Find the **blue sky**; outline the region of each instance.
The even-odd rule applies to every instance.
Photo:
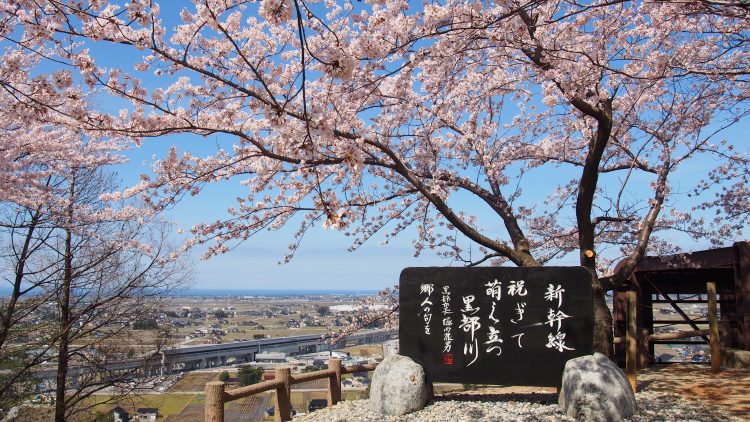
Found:
[[[279,264],[287,252],[287,245],[292,241],[297,225],[288,225],[277,231],[264,231],[241,244],[227,253],[207,260],[199,259],[202,251],[198,248],[190,252],[194,268],[194,288],[270,289],[379,289],[397,284],[400,271],[410,266],[450,265],[447,261],[427,251],[418,258],[413,257],[411,237],[401,236],[386,245],[380,245],[383,236],[377,237],[356,251],[347,252],[352,240],[339,231],[313,228],[306,236],[294,259],[288,264]],[[226,214],[226,207],[234,205],[234,197],[245,195],[248,189],[235,180],[209,186],[196,197],[186,197],[166,213],[166,217],[187,232],[194,224],[211,221]],[[174,135],[163,139],[146,139],[141,148],[127,153],[129,161],[115,169],[125,185],[135,183],[142,173],[150,174],[153,157],[160,158],[170,146],[175,145],[181,150],[208,153],[215,152],[217,140],[190,135]]]

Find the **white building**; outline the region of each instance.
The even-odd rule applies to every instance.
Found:
[[[282,352],[262,352],[264,353],[259,353],[255,355],[255,361],[259,363],[282,363],[287,361],[287,354]]]

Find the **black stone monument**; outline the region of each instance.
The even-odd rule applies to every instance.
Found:
[[[506,385],[559,386],[565,363],[572,358],[592,354],[592,339],[593,323],[591,275],[584,267],[483,267],[461,268],[427,267],[403,269],[400,278],[400,293],[399,342],[400,354],[410,357],[423,366],[430,381]]]

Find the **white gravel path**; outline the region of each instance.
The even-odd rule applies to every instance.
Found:
[[[370,409],[369,400],[344,401],[331,408],[319,410],[304,416],[294,418],[294,422],[394,422],[398,421],[443,422],[505,421],[576,421],[563,413],[556,404],[557,394],[534,393],[530,394],[476,395],[469,396],[453,395],[445,397],[438,397],[423,410],[400,417],[391,417],[375,413]],[[698,422],[717,421],[740,421],[740,418],[731,416],[725,413],[718,407],[701,405],[697,402],[690,402],[666,393],[644,391],[636,394],[638,413],[629,421],[694,421]]]

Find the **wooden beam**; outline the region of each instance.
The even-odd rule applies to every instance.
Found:
[[[711,361],[711,369],[715,374],[721,370],[721,360],[719,344],[718,319],[716,296],[716,282],[707,282],[708,302],[708,313],[710,337]]]
[[[286,367],[284,368],[275,368],[275,380],[284,382],[276,388],[276,403],[274,417],[274,422],[285,422],[291,420],[291,414],[290,410],[291,406],[290,395],[290,382],[291,372],[290,368]]]
[[[294,385],[303,382],[311,381],[330,377],[331,375],[335,375],[335,371],[331,370],[329,365],[329,369],[292,375],[290,380],[290,384]]]
[[[702,336],[709,335],[709,329],[703,330],[687,330],[664,333],[659,333],[651,334],[647,337],[649,342],[669,340]],[[621,344],[625,342],[625,337],[615,337],[613,342],[616,344]]]
[[[361,372],[374,371],[379,363],[371,363],[369,364],[361,364],[346,366],[342,366],[341,370],[342,374],[349,374],[357,372]]]
[[[204,389],[205,397],[205,422],[224,422],[224,396],[225,382],[213,381],[206,384]]]
[[[650,279],[646,278],[649,283],[654,289],[656,292],[666,299],[676,312],[681,315],[685,322],[689,324],[694,330],[701,330],[680,307],[666,294],[654,283]],[[706,336],[702,336],[706,343],[710,342]]]
[[[676,339],[693,337],[704,336],[709,334],[709,330],[685,330],[683,331],[678,331],[665,333],[661,333],[653,334],[649,336],[649,341],[655,341]]]
[[[704,304],[707,302],[703,300],[697,300],[693,299],[689,300],[681,299],[683,300],[672,300],[672,302],[682,304]],[[717,300],[717,303],[733,303],[736,301],[733,299],[725,299],[721,300]],[[664,300],[653,300],[652,303],[657,304],[661,304],[670,303],[670,301]]]
[[[682,325],[686,324],[684,320],[654,320],[653,323],[659,325]],[[691,320],[695,325],[701,324],[705,325],[709,323],[709,321],[707,320]],[[705,304],[708,302],[702,302]]]
[[[283,385],[283,381],[281,381],[274,379],[251,385],[237,388],[232,390],[229,390],[224,393],[224,401],[227,402],[236,400],[254,395],[259,393],[277,389],[281,385]]]
[[[734,243],[735,261],[735,270],[734,274],[735,286],[735,298],[736,302],[735,306],[736,320],[739,329],[738,336],[739,345],[746,350],[750,350],[750,242],[746,241]]]
[[[636,320],[636,308],[637,294],[635,291],[629,290],[627,293],[627,308],[626,347],[626,373],[632,389],[635,394],[636,390],[637,355],[637,344],[636,331],[637,327]]]
[[[649,346],[650,345],[649,338],[649,333],[648,329],[644,328],[638,328],[637,333],[637,369],[642,368],[647,368],[651,361]]]
[[[332,373],[329,377],[327,400],[329,408],[330,407],[337,404],[341,399],[341,381],[342,369],[341,360],[336,358],[331,358],[329,361],[328,366]]]

